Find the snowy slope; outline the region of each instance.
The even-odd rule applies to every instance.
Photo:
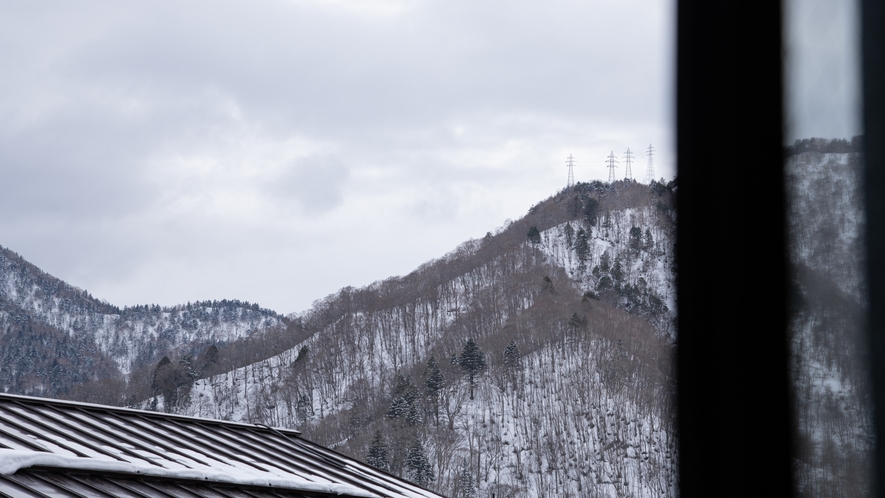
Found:
[[[564,190],[534,206],[526,216],[423,266],[405,277],[394,277],[361,289],[346,288],[316,303],[310,310],[285,318],[251,304],[232,301],[195,303],[169,308],[152,306],[118,309],[46,274],[8,250],[0,251],[0,353],[10,357],[0,374],[8,389],[53,396],[83,385],[87,392],[72,390],[77,396],[123,388],[127,404],[200,416],[302,429],[308,438],[364,460],[372,440],[386,450],[386,470],[409,479],[419,464],[431,479],[427,486],[448,495],[493,494],[504,496],[672,496],[675,488],[671,361],[672,351],[672,191],[670,186],[596,183]],[[484,360],[472,387],[459,359],[469,338],[475,341]],[[598,216],[590,223],[582,212],[584,204],[598,206]],[[45,364],[28,358],[53,358],[50,349],[36,347],[35,342],[65,353]],[[430,370],[438,368],[439,384],[431,390],[427,383]],[[585,252],[576,241],[581,230],[587,235]],[[124,383],[84,384],[102,378]],[[249,336],[235,348],[223,346]],[[533,227],[540,240],[527,239]]]
[[[286,318],[269,310],[237,301],[205,302],[173,307],[143,306],[121,309],[97,300],[84,291],[52,277],[9,250],[0,248],[0,330],[3,355],[18,358],[34,355],[52,358],[58,354],[44,343],[52,342],[53,347],[63,347],[70,342],[77,345],[66,357],[73,364],[63,372],[51,365],[46,365],[46,386],[26,392],[16,372],[6,371],[0,378],[6,384],[0,387],[13,392],[57,396],[72,385],[98,377],[128,374],[135,367],[156,364],[159,358],[175,351],[202,348],[209,344],[224,344],[250,335],[256,331],[282,324]],[[69,381],[58,376],[77,377]]]
[[[305,324],[320,323],[309,338],[283,353],[232,371],[197,381],[179,413],[298,428],[309,438],[362,459],[376,430],[389,447],[390,471],[408,477],[408,461],[403,452],[416,438],[422,442],[437,477],[431,488],[452,495],[465,488],[465,477],[482,493],[504,496],[672,496],[675,488],[674,441],[672,437],[672,382],[668,330],[654,326],[672,322],[670,307],[649,311],[652,296],[664,304],[673,300],[669,222],[656,219],[661,209],[644,201],[610,212],[598,222],[601,234],[590,239],[591,251],[582,266],[567,239],[565,226],[587,226],[563,213],[565,193],[539,206],[527,217],[479,241],[469,241],[442,259],[426,264],[410,276],[390,279],[364,289],[347,289],[327,298],[301,317]],[[467,338],[474,338],[489,362],[477,381],[474,400],[469,397],[469,384],[456,362]],[[622,262],[623,274],[616,287],[599,289],[599,281],[611,270],[593,272],[605,255]],[[445,377],[445,389],[431,396],[425,392],[429,357],[435,357]],[[512,340],[522,353],[521,368],[515,370],[502,364],[503,349]],[[631,249],[628,235],[633,227],[648,229],[657,242]],[[541,244],[530,244],[524,236],[528,225],[541,225]]]
[[[866,307],[863,251],[862,158],[859,153],[822,153],[814,150],[790,156],[787,163],[790,209],[791,258],[794,282],[794,312],[792,317],[793,379],[795,386],[800,453],[797,463],[797,478],[800,489],[806,496],[870,496],[871,470],[868,465],[872,458],[873,438],[869,400],[869,381],[866,376],[864,332]]]
[[[676,301],[673,244],[673,233],[665,224],[661,223],[659,210],[655,207],[627,208],[610,213],[608,220],[601,220],[591,228],[588,243],[589,251],[582,263],[575,250],[575,232],[586,226],[582,223],[567,222],[542,232],[539,246],[548,256],[552,263],[565,269],[582,290],[610,296],[612,303],[634,314],[645,317],[652,323],[667,333],[675,336],[674,322],[675,318]],[[627,291],[608,292],[603,278],[607,277],[613,280],[611,270],[605,271],[600,268],[611,267],[616,260],[621,263],[623,274],[621,286]],[[637,229],[644,236],[638,248],[631,248],[629,234],[631,229]],[[644,246],[645,233],[652,235],[651,244]]]

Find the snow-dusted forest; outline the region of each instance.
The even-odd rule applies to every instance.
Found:
[[[145,305],[122,309],[95,299],[87,292],[48,275],[10,250],[0,248],[0,351],[0,386],[7,392],[51,397],[66,396],[113,404],[131,402],[151,395],[150,384],[152,373],[161,357],[173,351],[184,357],[188,351],[202,350],[213,344],[227,344],[249,337],[254,331],[285,326],[287,318],[253,304],[236,301],[201,302],[171,307]],[[101,389],[83,389],[85,382],[99,383]]]
[[[799,454],[796,460],[798,486],[804,496],[827,497],[858,497],[871,495],[873,435],[869,380],[866,375],[865,336],[866,285],[863,278],[864,262],[862,176],[862,159],[856,139],[852,144],[837,140],[812,139],[798,142],[787,161],[790,208],[790,244],[793,269],[793,304],[791,328],[793,351],[793,372]]]
[[[169,308],[150,305],[119,309],[46,274],[7,249],[0,251],[0,378],[4,391],[67,398],[298,429],[306,437],[449,496],[675,496],[678,483],[674,404],[675,292],[674,243],[676,182],[639,183],[578,183],[533,206],[526,215],[425,264],[408,275],[386,279],[363,288],[346,288],[315,302],[311,309],[284,317],[253,304],[236,301],[200,302]],[[791,330],[798,430],[797,479],[804,496],[866,496],[872,442],[859,339],[864,305],[859,153],[832,149],[832,142],[809,142],[788,150],[794,312]],[[735,202],[749,202],[734,191]]]
[[[310,311],[290,318],[308,338],[264,360],[184,384],[178,393],[170,386],[143,406],[187,414],[298,428],[311,439],[373,463],[436,490],[457,496],[671,496],[676,489],[672,362],[674,288],[672,266],[673,209],[671,185],[620,182],[616,184],[580,184],[536,205],[525,218],[504,226],[480,240],[468,241],[441,259],[429,262],[406,277],[388,279],[363,289],[345,289],[318,302]],[[470,344],[482,359],[470,365]],[[170,362],[157,372],[181,368]]]

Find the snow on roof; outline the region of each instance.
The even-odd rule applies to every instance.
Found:
[[[439,497],[433,493],[355,460],[300,438],[298,431],[73,402],[0,394],[0,496],[45,496],[39,488],[49,486],[54,495],[85,486],[94,491],[103,486],[122,486],[107,482],[84,484],[83,479],[107,480],[107,476],[139,483],[146,477],[154,482],[153,487],[175,485],[179,495],[214,496],[231,496],[230,487],[247,487],[257,489],[289,490],[313,494],[359,497]],[[140,496],[165,496],[169,493],[159,492],[151,494],[135,493]],[[121,494],[114,491],[86,495],[102,496]],[[85,473],[88,477],[69,475],[75,471]],[[228,486],[228,491],[222,493],[216,485]],[[46,477],[48,469],[57,471],[54,476]],[[190,486],[189,493],[181,492],[181,486]],[[84,496],[82,490],[69,496]],[[288,493],[284,496],[308,496]]]

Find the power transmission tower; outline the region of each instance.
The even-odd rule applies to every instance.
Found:
[[[614,169],[618,166],[614,165],[619,162],[614,155],[613,150],[608,158],[608,167],[610,171],[609,174],[609,178],[608,182],[612,183],[616,182]]]
[[[646,151],[648,158],[648,162],[646,174],[646,182],[649,184],[655,180],[655,172],[654,168],[653,159],[654,150],[651,144],[650,144]]]
[[[574,157],[570,154],[567,159],[566,164],[568,168],[568,172],[567,187],[571,187],[574,186],[574,181],[573,168],[576,161]]]
[[[632,172],[631,168],[633,157],[634,159],[634,154],[630,151],[629,146],[625,154],[625,179],[632,179]]]

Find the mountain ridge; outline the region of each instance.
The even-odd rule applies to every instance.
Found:
[[[111,372],[68,390],[67,397],[284,427],[299,427],[308,438],[365,459],[374,440],[387,454],[377,464],[431,488],[468,496],[471,489],[511,496],[582,496],[591,486],[612,497],[637,489],[648,496],[671,495],[675,489],[672,427],[672,292],[671,277],[674,183],[648,186],[625,180],[614,184],[595,182],[564,189],[533,206],[523,217],[418,267],[415,271],[358,288],[347,287],[316,301],[309,310],[287,316],[220,345],[187,332],[194,314],[205,306],[110,308],[118,318],[96,317],[118,323],[124,314],[140,325],[122,331],[147,332],[145,343],[167,341],[141,356],[117,346],[108,326],[80,327],[93,335],[105,363],[121,357],[130,361],[122,381]],[[468,378],[459,359],[469,341],[475,341],[485,365]],[[227,324],[247,324],[244,315],[262,312],[239,303]],[[50,301],[20,299],[23,291],[12,295],[36,314]],[[440,381],[431,393],[427,384],[430,376]],[[55,318],[56,325],[70,325],[76,321]],[[58,332],[70,335],[81,329],[69,328]],[[197,327],[213,322],[197,317]]]

